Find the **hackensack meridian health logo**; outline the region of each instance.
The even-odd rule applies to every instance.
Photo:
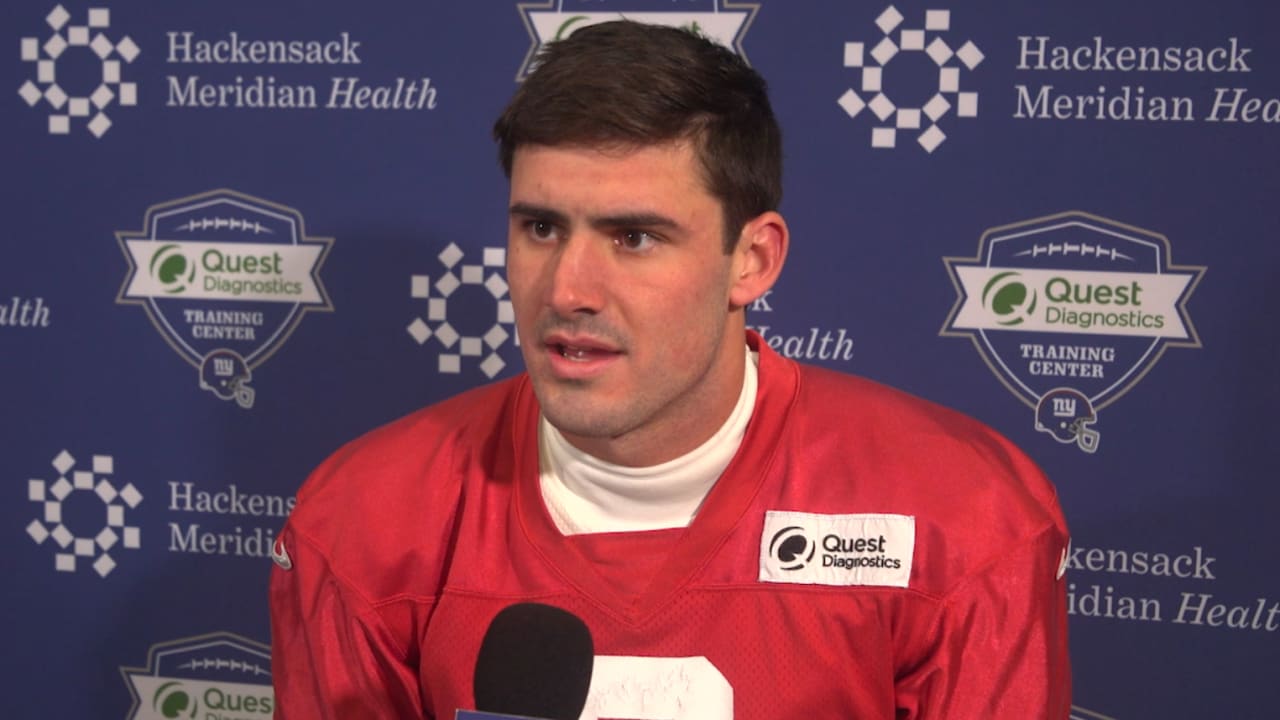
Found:
[[[411,275],[410,297],[426,301],[426,316],[414,318],[405,329],[416,343],[422,345],[433,339],[440,347],[437,366],[440,373],[457,374],[462,372],[463,358],[473,358],[481,372],[492,380],[507,364],[499,354],[504,344],[514,336],[514,310],[508,295],[509,287],[504,277],[506,250],[501,247],[484,247],[480,264],[464,262],[465,254],[455,243],[451,243],[437,256],[443,269],[433,282],[430,274]]]
[[[37,544],[51,548],[54,553],[54,566],[57,571],[72,573],[84,567],[79,561],[83,560],[101,577],[107,577],[117,566],[110,552],[119,549],[137,550],[140,546],[140,529],[127,523],[126,511],[137,507],[144,497],[129,481],[122,486],[114,476],[114,458],[109,455],[93,455],[90,462],[77,465],[77,459],[65,450],[61,450],[50,462],[57,473],[56,479],[28,479],[28,500],[37,503],[39,516],[27,525],[27,533]]]
[[[141,232],[116,232],[130,269],[116,302],[141,305],[170,346],[198,371],[199,387],[247,409],[254,405],[255,390],[250,384],[253,370],[280,348],[308,311],[333,309],[318,275],[333,239],[305,236],[303,216],[296,210],[225,188],[169,201],[147,209]]]
[[[114,41],[110,34],[110,10],[106,8],[89,8],[82,24],[73,23],[73,16],[59,3],[45,16],[50,33],[42,37],[21,37],[20,52],[22,61],[34,72],[19,88],[18,94],[32,109],[43,103],[49,107],[48,130],[49,134],[70,134],[73,120],[83,122],[87,131],[99,139],[113,125],[105,110],[114,102],[125,107],[137,105],[137,88],[135,83],[124,81],[122,69],[140,54],[139,48],[127,34]],[[83,64],[74,56],[86,53],[92,57],[89,73],[81,72]]]
[[[1062,443],[1076,444],[1084,452],[1096,452],[1100,441],[1096,413],[1118,399],[1143,378],[1168,347],[1200,347],[1200,341],[1184,306],[1206,268],[1172,265],[1170,242],[1165,236],[1094,215],[1073,211],[989,229],[981,237],[977,258],[944,258],[959,296],[940,334],[970,337],[990,368],[1007,388],[1035,411],[1035,428]]]
[[[128,720],[168,720],[176,718],[197,718],[201,720],[246,720],[272,717],[275,702],[270,673],[270,647],[229,632],[218,632],[151,645],[145,667],[121,667],[120,671],[133,698]]]
[[[974,118],[978,112],[978,93],[961,91],[961,68],[971,71],[983,61],[984,55],[972,41],[959,41],[950,38],[951,14],[949,10],[926,10],[922,26],[908,24],[905,16],[890,4],[875,20],[880,33],[879,39],[844,43],[844,66],[853,70],[855,87],[848,88],[836,101],[849,117],[856,120],[869,114],[876,118],[869,134],[872,148],[896,148],[900,133],[914,139],[926,152],[932,153],[947,137],[938,124],[954,109],[957,117]],[[922,77],[912,77],[920,64],[921,59],[925,69]]]
[[[649,10],[654,3],[639,3],[634,0],[600,0],[588,3],[580,0],[550,0],[542,3],[520,3],[519,8],[532,41],[531,46],[517,74],[516,80],[523,80],[534,69],[537,54],[546,43],[566,37],[578,29],[603,22],[626,19],[643,23],[688,28],[732,50],[745,59],[741,43],[761,3],[724,0],[683,0],[678,10]]]

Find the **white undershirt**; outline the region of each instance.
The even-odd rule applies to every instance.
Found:
[[[540,486],[545,505],[558,528],[565,535],[593,533],[639,531],[686,527],[692,520],[702,502],[740,446],[754,407],[758,380],[758,355],[748,350],[742,390],[730,415],[713,436],[689,453],[657,465],[639,468],[622,466],[603,461],[572,446],[544,416],[539,419]]]

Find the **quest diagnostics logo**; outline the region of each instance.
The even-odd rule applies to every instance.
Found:
[[[169,681],[160,686],[153,695],[151,703],[151,710],[157,715],[164,718],[195,718],[199,708],[199,701],[193,698],[185,684],[180,681]]]
[[[491,380],[507,366],[502,356],[503,347],[510,339],[516,345],[514,309],[508,295],[509,286],[505,278],[506,250],[501,247],[482,247],[480,263],[467,263],[465,254],[455,243],[451,243],[437,256],[442,269],[433,282],[431,274],[411,275],[411,298],[426,301],[425,314],[414,318],[405,330],[420,347],[432,340],[438,349],[437,369],[442,374],[460,374],[466,358]]]
[[[769,558],[776,563],[779,570],[790,572],[804,568],[814,559],[817,549],[817,545],[807,534],[803,527],[796,525],[791,525],[778,530],[771,539],[769,545]]]
[[[198,370],[199,387],[247,409],[254,404],[255,390],[249,385],[253,370],[279,349],[308,311],[333,309],[318,275],[333,239],[307,237],[299,211],[231,190],[218,190],[155,205],[145,213],[142,231],[116,233],[130,269],[116,302],[142,306],[157,329],[178,354]]]
[[[1033,316],[1038,303],[1037,291],[1033,288],[1029,289],[1019,272],[1009,271],[997,274],[984,286],[982,294],[982,303],[996,318],[996,323],[1005,327],[1019,326]]]
[[[250,720],[254,718],[271,718],[274,710],[274,696],[270,676],[270,647],[228,632],[217,633],[155,644],[150,648],[146,667],[120,667],[121,673],[134,701],[128,720],[170,720],[178,718],[199,718],[203,720]]]
[[[731,49],[745,59],[742,41],[759,9],[760,3],[723,0],[683,0],[678,10],[651,10],[653,3],[619,0],[550,0],[542,3],[520,3],[519,7],[532,43],[516,77],[518,81],[525,79],[535,67],[537,55],[545,44],[564,38],[581,28],[600,23],[625,19],[643,23],[687,28]]]
[[[851,514],[839,515],[784,511],[767,511],[761,541],[759,580],[763,582],[847,586],[857,585],[907,587],[910,578],[915,536],[915,521],[913,516],[886,514]]]
[[[88,463],[81,463],[66,450],[62,450],[49,463],[57,474],[51,479],[29,479],[27,483],[29,501],[37,504],[38,517],[27,524],[27,533],[35,543],[53,551],[55,569],[59,572],[73,573],[87,566],[104,579],[117,567],[111,552],[140,549],[140,529],[127,522],[126,513],[139,505],[144,498],[131,482],[121,482],[115,475],[114,458],[110,455],[93,455]]]
[[[177,243],[169,243],[156,250],[151,259],[149,271],[164,293],[172,295],[184,293],[195,284],[196,263],[188,258],[182,251]]]
[[[874,148],[896,148],[901,134],[913,140],[929,154],[948,138],[940,126],[952,112],[959,118],[973,118],[978,114],[978,94],[960,89],[962,71],[973,71],[985,58],[973,41],[962,41],[951,36],[951,11],[938,9],[924,12],[923,24],[909,24],[906,17],[891,4],[874,20],[880,36],[844,43],[844,66],[852,71],[854,84],[839,97],[838,104],[849,117],[860,122],[869,115],[873,117],[869,143]]]
[[[977,258],[945,258],[958,297],[941,335],[970,337],[990,368],[1011,392],[1035,411],[1035,428],[1062,443],[1074,444],[1088,453],[1098,449],[1097,412],[1121,397],[1149,371],[1167,347],[1200,347],[1200,342],[1185,306],[1205,267],[1172,265],[1170,242],[1162,235],[1080,212],[1069,212],[990,229],[980,239]]]
[[[128,35],[118,36],[110,30],[111,16],[109,8],[89,8],[82,22],[76,23],[71,13],[59,3],[44,18],[48,35],[21,37],[20,48],[21,61],[28,66],[29,77],[18,90],[19,97],[31,108],[48,107],[48,133],[59,135],[71,134],[73,124],[80,124],[96,138],[101,138],[113,125],[106,111],[113,103],[123,107],[137,105],[137,85],[123,80],[123,68],[138,57],[141,51]]]

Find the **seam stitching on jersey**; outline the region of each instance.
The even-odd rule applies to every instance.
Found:
[[[304,531],[295,527],[292,534],[307,544],[323,561],[328,574],[344,591],[348,592],[366,606],[357,614],[376,624],[393,645],[401,661],[407,662],[408,658],[407,648],[402,647],[381,616],[379,609],[390,601],[398,601],[403,598],[396,596],[376,602],[363,593],[352,580],[335,568],[331,559],[321,548],[318,542]]]
[[[754,503],[755,499],[764,489],[768,477],[779,457],[783,443],[777,441],[772,447],[765,461],[759,471],[760,479],[756,483],[752,496],[743,506],[743,510],[729,526],[729,528],[707,552],[702,562],[691,569],[669,596],[666,602],[653,608],[652,616],[658,614],[662,609],[676,601],[677,590],[689,587],[694,577],[703,572],[729,541],[735,530],[740,527]],[[786,406],[782,427],[789,428],[788,418],[795,409],[800,395],[802,378],[798,364],[791,360],[786,366],[791,373],[793,380],[792,392],[786,401]],[[758,385],[757,395],[752,411],[752,420],[759,420],[758,406],[762,403],[762,380]],[[740,459],[736,453],[722,473],[721,477]],[[788,360],[779,355],[779,359]],[[750,432],[749,425],[745,432]]]
[[[926,637],[939,637],[939,627],[943,622],[950,604],[954,597],[965,585],[979,577],[1007,557],[1020,550],[1026,545],[1032,544],[1047,533],[1052,533],[1057,527],[1051,522],[1037,531],[1017,540],[1005,551],[993,556],[987,561],[977,566],[970,572],[966,574],[943,593],[930,598],[936,605],[935,615],[929,626]]]
[[[978,565],[959,579],[938,597],[942,605],[948,605],[953,597],[957,593],[966,585],[982,575],[1008,557],[1034,543],[1044,536],[1053,532],[1058,528],[1051,520],[1047,525],[1032,533],[1012,543],[1009,548]]]

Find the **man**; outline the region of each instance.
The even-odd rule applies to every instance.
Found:
[[[1052,488],[1021,452],[975,421],[870,382],[787,361],[745,328],[745,307],[769,289],[782,269],[789,240],[780,202],[780,136],[760,77],[732,53],[685,31],[620,22],[584,28],[550,47],[494,128],[510,183],[508,273],[527,374],[463,394],[371,433],[335,454],[308,480],[277,546],[271,594],[277,718],[452,717],[455,709],[474,707],[473,671],[487,627],[504,608],[527,601],[563,608],[584,621],[595,644],[585,718],[946,718],[1066,718],[1070,703],[1062,561],[1068,539]]]

